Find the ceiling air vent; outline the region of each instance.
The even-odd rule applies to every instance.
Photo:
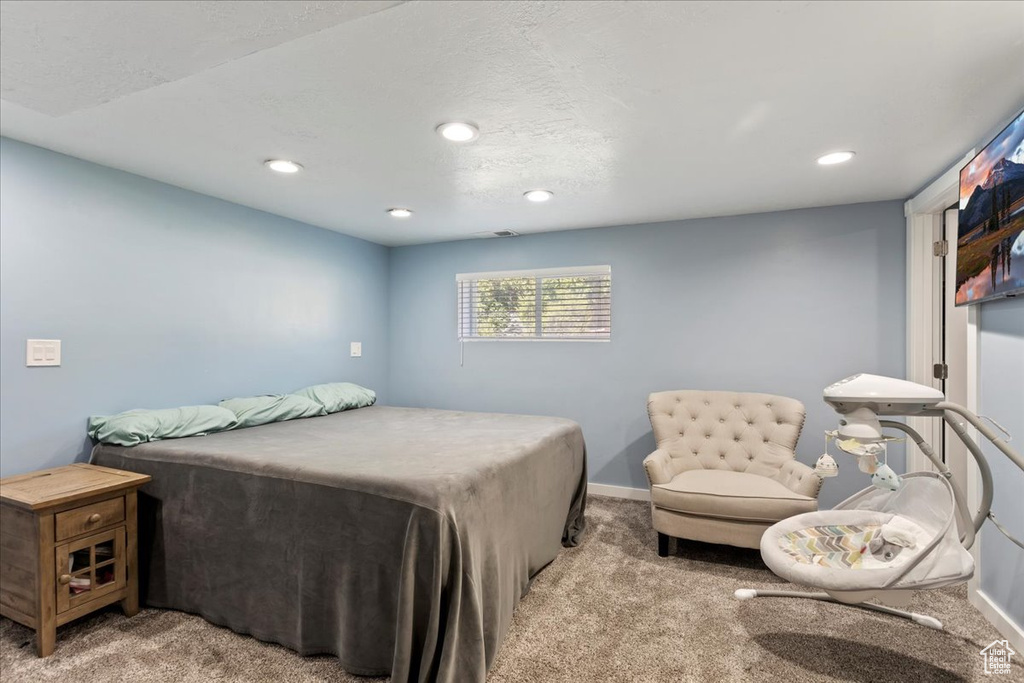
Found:
[[[472,233],[469,237],[480,239],[504,238],[518,236],[520,234],[512,230],[506,230],[487,231]]]

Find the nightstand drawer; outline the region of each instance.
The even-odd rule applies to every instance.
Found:
[[[55,514],[56,531],[55,536],[57,541],[64,540],[70,538],[123,521],[125,517],[124,497],[119,497]]]

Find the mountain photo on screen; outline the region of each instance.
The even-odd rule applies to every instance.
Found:
[[[1020,113],[1012,122],[961,171],[956,276],[956,305],[962,305],[1024,292],[1024,112]]]

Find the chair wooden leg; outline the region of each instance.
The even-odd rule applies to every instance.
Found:
[[[665,534],[658,532],[658,555],[661,557],[667,557],[669,553],[669,536]]]

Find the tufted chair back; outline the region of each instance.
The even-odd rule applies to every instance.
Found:
[[[795,457],[795,447],[805,420],[805,409],[802,403],[791,398],[765,394],[713,391],[682,390],[652,393],[648,400],[648,411],[658,448],[670,454],[674,475],[693,469],[716,469],[750,473],[778,479],[784,464]]]

